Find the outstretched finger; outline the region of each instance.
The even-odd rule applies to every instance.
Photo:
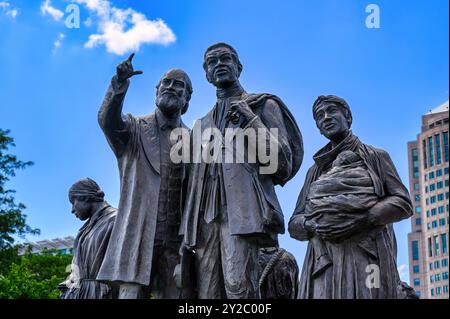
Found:
[[[143,74],[143,71],[137,70],[138,71],[133,71],[132,75],[135,76],[133,75],[138,75]]]
[[[126,60],[131,63],[131,62],[134,57],[135,53],[134,52],[129,56],[130,57]]]

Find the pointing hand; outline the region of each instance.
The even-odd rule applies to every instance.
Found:
[[[134,71],[132,64],[132,60],[135,54],[136,53],[132,53],[127,60],[124,61],[120,63],[117,67],[116,71],[117,79],[119,82],[123,82],[135,75],[143,74],[143,71],[138,70]]]

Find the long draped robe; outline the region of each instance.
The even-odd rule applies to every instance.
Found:
[[[105,254],[110,238],[117,212],[117,210],[105,202],[101,209],[94,213],[92,217],[81,227],[76,237],[74,244],[74,255],[72,265],[72,276],[75,281],[70,289],[64,294],[64,299],[109,299],[113,297],[113,290],[109,285],[96,280],[97,275],[104,258]]]
[[[395,235],[392,224],[386,224],[339,243],[324,240],[327,251],[333,264],[322,272],[317,271],[320,265],[317,260],[323,252],[317,245],[323,241],[311,240],[312,235],[303,228],[295,230],[295,234],[290,228],[291,236],[300,240],[309,240],[301,276],[299,294],[300,299],[318,298],[335,299],[394,299],[398,298],[398,289],[401,284],[396,264],[396,256],[397,252]],[[309,170],[290,223],[299,215],[304,213],[310,184],[330,168],[339,153],[348,150],[355,152],[362,158],[372,179],[376,194],[381,201],[391,209],[397,220],[407,218],[412,215],[412,206],[408,191],[402,183],[395,168],[388,154],[384,151],[362,143],[356,136],[350,133],[337,147],[331,148],[331,142],[314,155],[315,163]]]

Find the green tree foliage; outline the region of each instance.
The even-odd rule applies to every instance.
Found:
[[[12,247],[0,249],[0,276],[7,273],[9,271],[11,263],[16,263],[20,262],[20,258],[18,254],[19,247],[17,246],[12,246]]]
[[[9,148],[15,146],[13,138],[9,136],[9,130],[0,129],[0,275],[4,273],[12,262],[17,261],[17,249],[14,245],[14,236],[24,237],[27,234],[39,235],[39,230],[30,227],[26,222],[26,216],[23,212],[25,205],[21,203],[16,203],[14,196],[16,190],[7,189],[6,184],[15,174],[16,170],[21,170],[33,164],[32,162],[26,162],[18,160],[16,156],[8,153]]]
[[[22,256],[18,255],[19,246],[15,245],[15,238],[31,234],[35,235],[39,234],[39,230],[30,227],[26,222],[26,216],[23,212],[25,205],[21,203],[16,203],[14,196],[15,190],[7,189],[6,184],[15,174],[17,170],[23,169],[33,164],[32,162],[25,162],[18,160],[16,156],[8,153],[9,148],[15,146],[14,141],[9,135],[9,131],[0,129],[0,298],[5,299],[36,298],[59,298],[58,284],[65,280],[69,273],[65,272],[72,260],[72,255],[65,255],[59,254],[55,251],[48,251],[38,254],[32,254],[28,252]]]
[[[19,262],[11,264],[9,271],[6,275],[0,277],[0,299],[54,299],[58,298],[60,293],[58,289],[58,284],[65,280],[70,273],[66,271],[71,263],[74,256],[58,254],[54,251],[47,251],[39,254],[34,254],[28,253],[23,256],[19,257]]]

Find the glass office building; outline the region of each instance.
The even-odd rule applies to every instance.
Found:
[[[409,186],[415,213],[411,220],[411,231],[408,236],[410,284],[413,286],[420,298],[433,299],[449,299],[449,293],[449,211],[449,119],[449,105],[448,101],[422,116],[422,128],[416,140],[408,143],[409,175]]]

